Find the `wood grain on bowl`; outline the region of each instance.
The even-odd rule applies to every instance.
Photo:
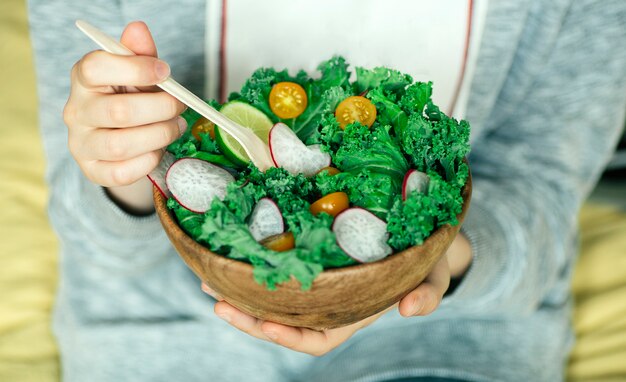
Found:
[[[464,205],[458,217],[459,224],[455,226],[445,225],[434,232],[422,245],[409,248],[377,262],[327,270],[318,275],[309,291],[302,291],[298,282],[293,280],[279,285],[275,291],[270,291],[253,280],[253,267],[247,263],[230,259],[214,253],[191,238],[179,227],[171,211],[167,209],[166,200],[155,187],[153,194],[156,211],[170,240],[184,261],[200,279],[240,310],[255,317],[288,325],[321,330],[340,327],[362,320],[391,306],[421,283],[450,245],[459,230],[468,208],[472,189],[470,176],[463,192]]]

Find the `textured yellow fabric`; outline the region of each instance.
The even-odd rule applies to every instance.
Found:
[[[21,0],[2,0],[0,4],[0,272],[0,381],[25,382],[58,381],[59,367],[56,346],[51,333],[50,322],[50,312],[57,280],[57,242],[45,216],[46,189],[44,182],[44,155],[37,125],[36,110],[35,81],[28,33],[25,2]]]
[[[577,337],[577,343],[572,353],[568,372],[570,381],[626,381],[626,212],[608,204],[587,203],[580,214],[581,232],[581,254],[576,268],[573,285],[576,302],[574,320]]]

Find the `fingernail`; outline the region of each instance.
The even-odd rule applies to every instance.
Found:
[[[222,313],[223,314],[218,314],[218,318],[219,317],[223,320],[229,323],[231,322],[231,318],[228,314]]]
[[[179,129],[180,135],[182,135],[186,130],[188,126],[186,120],[183,118],[179,116],[178,118],[177,116],[177,122]]]
[[[163,80],[167,78],[170,74],[170,68],[168,64],[158,59],[155,63],[155,71],[158,79]]]
[[[201,286],[201,290],[205,293],[211,295],[211,291],[210,290],[206,285],[207,284],[202,283]]]
[[[269,331],[265,331],[263,332],[270,340],[274,341],[277,340],[278,336],[275,332]]]
[[[425,303],[423,298],[417,298],[415,302],[414,303],[414,307],[412,315],[416,315],[421,312],[421,311],[423,308]]]

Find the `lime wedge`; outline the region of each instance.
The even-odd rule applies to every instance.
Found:
[[[233,101],[224,105],[220,110],[220,112],[235,122],[244,127],[248,128],[264,142],[267,144],[269,139],[269,133],[274,123],[262,112],[250,105],[239,101]],[[216,126],[215,131],[216,141],[220,149],[227,158],[236,164],[244,166],[250,162],[250,159],[241,145],[230,135]]]

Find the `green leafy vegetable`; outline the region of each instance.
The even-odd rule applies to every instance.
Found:
[[[377,109],[377,122],[383,125],[388,125],[393,126],[397,135],[401,135],[406,127],[407,121],[407,116],[403,110],[395,103],[395,96],[393,93],[385,92],[382,87],[378,87],[367,93],[367,97],[373,102]]]
[[[309,261],[320,264],[325,268],[340,267],[355,264],[355,260],[345,254],[342,249],[338,246],[334,234],[331,230],[333,220],[332,216],[325,213],[314,216],[308,211],[300,211],[294,215],[298,222],[301,231],[297,237],[296,244],[297,248],[301,248],[308,251],[302,251]]]
[[[358,66],[355,70],[357,77],[357,79],[355,84],[356,92],[359,93],[376,88],[381,87],[383,91],[399,93],[400,94],[404,93],[405,88],[413,82],[412,77],[395,70],[383,67],[377,67],[373,69],[365,69]]]
[[[428,175],[430,179],[428,193],[411,192],[404,202],[400,196],[396,196],[393,206],[390,210],[387,219],[388,224],[387,228],[390,235],[389,244],[397,250],[402,250],[414,245],[421,245],[433,230],[446,224],[457,225],[458,221],[456,216],[462,211],[463,201],[461,194],[461,190],[464,185],[468,175],[468,167],[463,163],[458,172],[459,178],[452,182],[446,182],[436,171],[429,171]]]
[[[415,113],[410,116],[404,133],[401,137],[402,146],[403,150],[418,170],[423,171],[430,169],[443,170],[447,180],[452,182],[455,178],[457,170],[463,159],[469,151],[469,125],[465,120],[458,121],[441,113],[437,110],[436,115],[439,120],[430,120],[419,114]],[[431,113],[436,113],[431,108]]]
[[[432,101],[432,82],[413,82],[411,77],[395,70],[381,67],[372,69],[356,68],[356,81],[351,84],[348,66],[342,57],[334,57],[318,65],[319,78],[313,78],[301,70],[292,77],[286,70],[278,71],[272,68],[262,68],[255,71],[238,93],[232,93],[228,99],[248,103],[264,113],[274,122],[283,122],[292,128],[304,143],[317,144],[331,155],[332,162],[341,172],[335,175],[322,172],[311,178],[292,174],[281,168],[270,168],[264,174],[252,165],[237,169],[235,182],[228,185],[226,195],[222,201],[215,199],[204,215],[188,211],[172,198],[167,205],[174,213],[181,227],[193,238],[215,252],[253,265],[255,280],[271,289],[293,277],[299,281],[303,289],[310,288],[314,279],[324,269],[356,264],[338,245],[332,229],[333,217],[325,213],[314,215],[309,211],[310,205],[324,195],[340,191],[348,195],[351,205],[365,208],[386,221],[390,244],[396,252],[421,244],[438,228],[446,224],[455,225],[463,204],[461,192],[469,176],[469,168],[463,161],[469,150],[469,124],[465,121],[458,121],[445,115]],[[284,252],[270,250],[254,240],[248,229],[249,218],[257,202],[264,197],[272,198],[281,211],[287,230],[295,235],[295,248]],[[294,82],[303,87],[307,95],[308,105],[304,112],[295,119],[283,120],[272,113],[269,103],[269,94],[274,84],[285,81]],[[167,148],[178,158],[193,157],[235,169],[208,134],[202,134],[199,142],[189,130]],[[371,128],[356,122],[341,129],[334,113],[338,104],[346,98],[359,94],[368,97],[376,107],[377,117]],[[414,190],[404,201],[401,196],[403,178],[411,167],[426,172],[430,180],[428,189],[424,194]],[[190,126],[201,116],[190,108],[182,114]],[[207,101],[218,110],[221,106],[217,102]]]
[[[426,105],[430,102],[432,94],[432,82],[425,83],[423,82],[415,82],[407,87],[405,95],[400,100],[399,104],[406,114],[409,115],[416,113],[421,115]]]
[[[392,205],[396,196],[401,192],[402,179],[384,174],[373,172],[367,169],[363,169],[357,172],[343,172],[336,175],[328,175],[326,172],[316,175],[316,183],[322,194],[324,195],[340,191],[348,194],[350,202],[355,205],[369,210],[380,218],[384,219]]]

